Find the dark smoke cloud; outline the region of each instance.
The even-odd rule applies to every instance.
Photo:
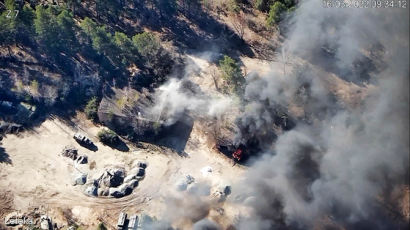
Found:
[[[308,0],[302,2],[293,19],[288,41],[285,44],[284,48],[288,55],[302,58],[312,63],[301,72],[296,70],[286,76],[269,75],[252,81],[247,86],[245,95],[255,109],[250,113],[245,112],[242,119],[245,123],[250,120],[255,128],[272,118],[269,114],[262,112],[270,109],[265,106],[288,106],[295,98],[300,97],[300,88],[309,89],[302,94],[304,111],[310,111],[309,115],[312,122],[297,122],[294,129],[279,136],[271,151],[267,151],[265,155],[251,167],[244,182],[235,187],[237,202],[241,202],[253,209],[251,216],[242,218],[236,226],[240,229],[312,229],[321,218],[329,217],[335,223],[348,229],[394,229],[409,225],[389,216],[385,208],[377,201],[379,197],[387,197],[397,187],[408,183],[409,161],[409,63],[409,15],[407,9],[323,9],[320,1]],[[319,78],[315,68],[331,72],[346,80],[362,86],[370,84],[374,86],[359,107],[352,108],[340,103],[337,98],[331,97],[323,82],[323,78]],[[373,61],[377,57],[371,54],[378,53],[379,60]],[[366,51],[370,51],[370,57],[366,58]]]
[[[221,229],[216,223],[206,219],[204,219],[197,222],[193,225],[193,230],[219,230]]]
[[[243,181],[233,186],[233,193],[229,197],[228,202],[240,203],[248,207],[250,211],[237,218],[235,225],[238,230],[311,229],[321,226],[322,220],[329,220],[333,226],[349,229],[398,229],[409,225],[390,215],[380,200],[388,202],[393,192],[403,185],[408,185],[409,165],[409,15],[407,9],[330,9],[322,7],[322,2],[317,0],[307,0],[301,2],[291,19],[286,41],[283,47],[283,55],[294,60],[294,68],[282,74],[274,73],[264,76],[248,76],[245,90],[242,113],[237,119],[240,132],[234,141],[244,144],[251,138],[256,139],[263,154],[248,170]],[[213,111],[222,111],[230,100],[219,100],[219,104],[206,97],[185,93],[183,81],[172,81],[161,88],[160,101],[167,106],[171,119],[186,110],[205,115],[213,105],[221,105]],[[217,225],[206,219],[213,204],[196,196],[190,196],[171,200],[168,206],[174,211],[163,216],[170,223],[182,218],[190,224],[194,223],[194,229],[218,229]],[[346,104],[328,88],[328,72],[367,91],[367,96],[354,107]],[[289,115],[288,107],[295,104],[303,109],[305,116],[292,119],[292,126],[283,125],[283,115]],[[282,131],[277,133],[278,126]],[[208,112],[211,117],[216,115]]]

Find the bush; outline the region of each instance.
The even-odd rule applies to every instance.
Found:
[[[94,121],[97,120],[98,115],[97,117],[98,106],[97,99],[96,97],[92,97],[87,103],[86,107],[85,107],[84,111],[86,114],[87,118]]]
[[[267,12],[269,10],[269,6],[273,3],[273,0],[254,0],[253,5],[255,8],[263,12]]]
[[[132,37],[132,41],[137,51],[142,58],[145,66],[153,70],[153,72],[160,81],[160,78],[165,76],[169,73],[171,69],[173,64],[173,60],[172,60],[170,55],[161,45],[160,41],[154,34],[147,32],[143,32]]]
[[[137,34],[133,36],[132,41],[134,45],[137,49],[139,54],[145,58],[148,61],[155,58],[162,48],[158,39],[151,33],[147,32],[142,32],[144,33]]]
[[[101,223],[97,226],[97,230],[107,230],[107,229],[104,224],[105,223]]]
[[[114,145],[118,144],[120,139],[119,138],[117,134],[114,131],[110,130],[102,130],[98,132],[97,136],[101,142],[107,145]]]
[[[269,16],[267,20],[267,24],[270,26],[272,26],[280,21],[282,13],[287,10],[287,7],[281,2],[276,2],[272,5],[271,5],[269,13]]]
[[[219,65],[220,69],[222,73],[222,78],[226,81],[232,92],[239,93],[242,88],[245,79],[239,66],[233,59],[226,55],[225,54],[224,59],[220,60]]]

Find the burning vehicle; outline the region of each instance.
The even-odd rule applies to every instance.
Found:
[[[263,151],[274,149],[273,148],[275,141],[280,133],[288,131],[295,127],[295,119],[287,113],[285,113],[283,108],[277,105],[267,105],[262,112],[270,114],[273,119],[263,119],[258,117],[254,117],[251,112],[245,112],[233,122],[234,129],[229,129],[219,130],[215,140],[216,143],[215,148],[220,152],[232,159],[237,163],[245,163],[252,156],[257,156],[263,153]],[[266,101],[264,104],[268,104]]]

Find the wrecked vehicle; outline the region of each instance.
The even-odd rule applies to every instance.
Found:
[[[90,146],[94,146],[94,144],[89,138],[84,135],[80,133],[75,133],[73,137],[80,145]]]

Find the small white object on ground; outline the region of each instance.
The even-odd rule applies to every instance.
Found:
[[[208,166],[205,167],[200,170],[203,176],[205,177],[209,176],[212,172],[212,167]]]

